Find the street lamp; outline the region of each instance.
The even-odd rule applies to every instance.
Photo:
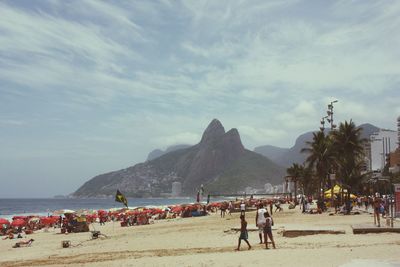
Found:
[[[328,119],[328,116],[323,116],[325,117],[322,117],[320,122],[321,126],[320,128],[321,132],[324,132],[325,128],[325,119]]]
[[[336,127],[336,126],[333,122],[333,114],[334,116],[333,108],[334,108],[333,104],[338,102],[338,100],[331,101],[329,105],[328,103],[328,108],[327,112],[328,118],[328,123],[332,124],[331,125],[331,131],[334,131]],[[332,173],[329,174],[329,176],[331,183],[331,207],[333,207],[334,203],[334,187],[336,178],[334,170],[332,168]]]
[[[327,122],[331,124],[331,130],[335,130],[333,129],[337,127],[335,126],[337,125],[333,124],[333,114],[334,116],[333,108],[334,108],[333,104],[338,102],[338,100],[333,100],[335,101],[330,102],[330,104],[328,104],[328,108],[327,113],[328,117]]]

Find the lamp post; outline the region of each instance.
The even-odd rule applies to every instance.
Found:
[[[333,108],[334,108],[333,104],[338,102],[338,100],[333,100],[335,101],[330,102],[330,104],[328,104],[328,108],[327,112],[328,118],[328,123],[332,124],[331,125],[331,130],[333,130],[337,127],[336,126],[333,122],[333,114],[334,116]]]
[[[338,100],[335,100],[331,102],[328,105],[328,109],[327,111],[328,119],[327,119],[331,126],[331,131],[334,131],[336,127],[335,123],[334,125],[333,114],[334,116],[333,108],[334,108],[333,104],[338,102]],[[329,176],[331,183],[331,207],[335,206],[334,205],[334,187],[336,178],[334,170],[332,168],[332,173],[329,174]]]

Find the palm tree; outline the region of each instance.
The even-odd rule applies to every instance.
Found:
[[[294,190],[295,200],[295,204],[297,204],[297,185],[299,180],[303,175],[304,168],[303,166],[296,163],[293,163],[293,165],[287,169],[287,173],[291,178],[294,183],[295,187]]]
[[[324,132],[321,131],[313,133],[313,141],[305,143],[310,147],[304,148],[300,151],[303,153],[308,153],[309,155],[306,160],[308,166],[314,170],[317,177],[318,183],[318,196],[320,196],[321,191],[324,191],[326,183],[328,171],[328,165],[332,158],[331,143],[330,138],[327,137]],[[322,199],[324,196],[322,193]]]
[[[361,128],[357,128],[353,121],[351,119],[350,122],[341,123],[338,130],[332,133],[333,145],[335,149],[335,160],[337,167],[337,171],[342,183],[347,189],[347,210],[349,213],[349,199],[350,195],[356,186],[358,186],[361,181],[362,175],[361,175],[363,156],[364,150],[363,145],[366,140],[361,138]]]
[[[304,165],[302,165],[302,175],[300,178],[299,183],[302,189],[304,194],[308,196],[314,194],[312,193],[316,191],[315,184],[316,184],[315,177],[313,174],[313,170],[309,167]]]

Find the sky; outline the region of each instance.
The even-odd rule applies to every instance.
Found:
[[[59,194],[69,194],[95,175],[127,167],[144,161],[151,150],[177,144],[196,144],[212,118],[220,119],[226,130],[237,128],[247,149],[268,144],[290,148],[301,133],[317,129],[330,101],[339,100],[334,104],[335,122],[353,119],[356,124],[368,122],[383,128],[396,129],[396,119],[400,113],[400,1],[316,1],[278,0],[142,1],[40,1],[0,0],[0,197],[49,197]]]

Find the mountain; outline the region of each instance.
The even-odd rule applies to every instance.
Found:
[[[169,152],[154,159],[120,170],[99,175],[91,179],[79,188],[72,196],[79,197],[109,196],[115,194],[117,189],[122,189],[127,196],[139,197],[148,196],[158,196],[163,193],[171,192],[171,186],[173,182],[181,182],[183,194],[194,195],[203,183],[206,192],[232,193],[242,191],[248,186],[261,188],[267,183],[276,184],[282,183],[282,178],[285,174],[285,169],[263,156],[243,148],[238,129],[232,129],[226,132],[220,121],[214,119],[205,130],[199,143],[193,146]]]
[[[264,146],[255,147],[254,149],[254,152],[265,156],[275,162],[277,160],[290,150],[288,149],[290,148],[283,148],[270,145],[266,145]]]
[[[164,151],[160,149],[156,149],[150,152],[148,156],[146,161],[154,160],[154,159],[159,157],[170,152],[171,152],[182,149],[190,147],[190,145],[180,144],[176,145],[174,145],[169,147]]]
[[[261,146],[255,148],[254,151],[271,159],[275,163],[286,168],[290,166],[294,163],[302,164],[307,158],[307,154],[300,152],[302,148],[307,147],[307,142],[312,142],[313,136],[313,132],[306,132],[297,138],[294,146],[290,148],[282,148],[269,145]],[[364,123],[357,127],[364,129],[362,131],[361,138],[365,138],[369,139],[369,136],[373,133],[379,131],[380,128],[368,123]],[[327,134],[330,129],[326,129]]]

